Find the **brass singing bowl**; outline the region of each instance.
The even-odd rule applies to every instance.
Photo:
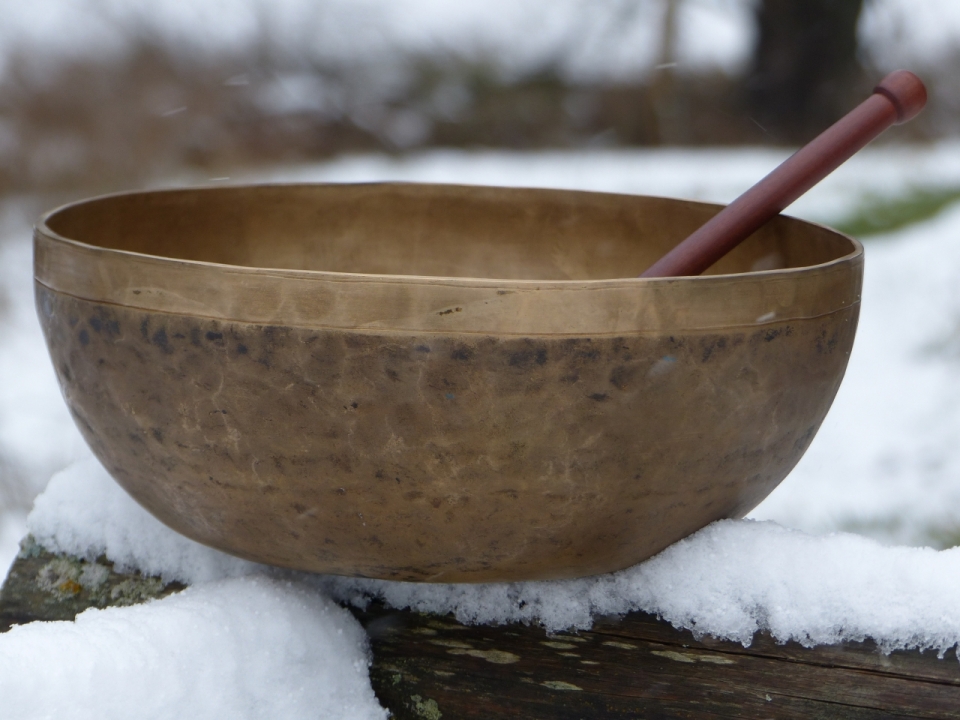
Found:
[[[401,580],[467,582],[565,578],[618,570],[643,560],[716,519],[743,517],[787,475],[812,440],[840,385],[856,331],[863,261],[860,243],[825,227],[779,216],[702,276],[653,280],[634,277],[718,210],[714,205],[660,198],[566,191],[402,184],[225,187],[122,194],[76,203],[47,214],[34,233],[37,308],[63,394],[83,435],[112,476],[158,519],[190,538],[247,559],[309,571]]]

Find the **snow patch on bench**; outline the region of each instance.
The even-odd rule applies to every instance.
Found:
[[[88,459],[55,476],[28,519],[29,531],[48,549],[90,558],[102,553],[120,566],[191,584],[247,575],[281,575],[336,600],[361,606],[376,598],[390,606],[443,614],[452,612],[461,622],[498,624],[516,622],[541,624],[549,631],[589,628],[597,615],[615,615],[637,610],[657,614],[679,628],[749,644],[757,631],[765,631],[781,642],[793,640],[809,646],[872,638],[886,651],[907,648],[934,649],[942,653],[960,642],[960,548],[938,551],[927,548],[887,547],[869,539],[844,533],[815,536],[764,521],[719,521],[640,564],[617,573],[566,581],[466,584],[417,584],[282,572],[240,560],[185,539],[160,523],[127,496],[94,459]]]

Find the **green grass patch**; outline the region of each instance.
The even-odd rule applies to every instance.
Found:
[[[906,524],[903,518],[891,516],[860,519],[849,518],[838,522],[838,530],[872,538],[882,544],[932,547],[938,550],[947,549],[960,546],[960,523],[950,520],[933,521],[924,525]]]
[[[912,189],[904,195],[895,198],[876,196],[866,196],[851,214],[837,222],[830,223],[835,229],[858,238],[894,231],[934,217],[951,204],[960,201],[960,187],[936,188],[921,188]]]

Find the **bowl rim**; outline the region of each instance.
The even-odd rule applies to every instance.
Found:
[[[34,228],[38,232],[58,241],[106,253],[153,258],[178,263],[184,263],[228,269],[236,271],[293,273],[306,276],[320,276],[349,277],[387,281],[391,279],[442,281],[456,284],[480,282],[484,283],[541,285],[545,284],[598,285],[636,280],[644,283],[715,278],[793,274],[813,269],[819,269],[850,261],[863,253],[863,244],[852,236],[825,224],[781,213],[780,217],[828,231],[849,241],[854,248],[848,253],[827,262],[797,267],[706,275],[696,275],[659,278],[643,278],[636,276],[595,279],[556,279],[544,280],[509,278],[405,274],[397,273],[360,273],[340,271],[275,268],[186,259],[94,245],[61,235],[50,228],[48,220],[63,211],[91,203],[124,197],[240,189],[363,186],[415,186],[433,188],[452,188],[469,190],[490,189],[509,191],[537,191],[621,197],[636,197],[679,202],[703,207],[722,208],[726,204],[666,196],[545,187],[476,185],[453,183],[431,183],[396,181],[367,181],[361,182],[316,182],[212,184],[196,187],[188,186],[112,192],[68,202],[42,213]]]
[[[43,214],[34,229],[35,280],[39,285],[86,300],[122,305],[149,311],[188,314],[230,321],[353,329],[533,335],[601,335],[689,328],[700,329],[762,324],[824,315],[859,303],[864,249],[858,240],[827,226],[785,215],[783,219],[824,230],[847,240],[853,249],[847,254],[816,265],[734,273],[663,278],[527,279],[361,273],[247,266],[150,254],[94,245],[60,235],[47,222],[58,213],[83,205],[119,197],[214,191],[327,187],[419,187],[465,193],[483,191],[550,193],[648,199],[716,209],[723,205],[667,197],[559,189],[425,183],[254,183],[115,192],[67,203]],[[493,314],[518,312],[524,317],[493,319]],[[410,310],[404,314],[392,313],[391,306],[399,304]],[[584,311],[584,303],[599,305]]]

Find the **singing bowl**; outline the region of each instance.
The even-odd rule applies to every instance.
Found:
[[[87,442],[118,483],[160,520],[189,538],[250,560],[309,571],[410,581],[471,582],[566,578],[613,571],[635,564],[716,519],[743,517],[785,477],[808,447],[838,390],[855,336],[862,275],[862,248],[856,241],[822,226],[780,216],[701,276],[654,280],[634,277],[718,210],[714,205],[660,198],[568,191],[403,184],[226,187],[119,194],[68,205],[45,216],[35,230],[35,275],[38,312],[65,400]]]

